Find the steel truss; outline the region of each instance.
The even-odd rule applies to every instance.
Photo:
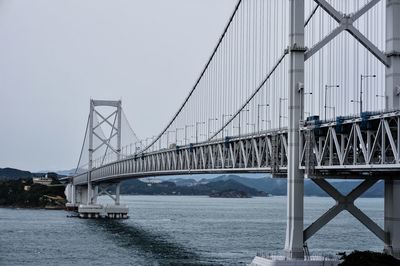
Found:
[[[119,182],[115,183],[101,183],[96,185],[95,188],[95,193],[96,197],[104,195],[106,195],[108,196],[114,201],[115,205],[120,205],[120,187],[121,183]],[[115,194],[113,194],[110,192],[109,191],[110,187],[111,189],[114,188],[115,190]]]
[[[309,176],[324,176],[335,177],[340,176],[367,177],[376,176],[374,177],[390,176],[397,177],[400,166],[400,112],[391,112],[377,115],[370,115],[369,117],[344,119],[339,117],[337,121],[320,125],[306,126],[302,128],[300,132],[301,146],[301,163],[300,168],[304,169]]]
[[[386,177],[399,178],[397,174],[400,167],[400,111],[372,115],[362,118],[338,118],[338,121],[323,123],[318,122],[312,125],[303,125],[300,130],[300,168],[310,177],[349,178],[382,177],[383,173]],[[221,172],[257,172],[270,173],[277,176],[285,175],[287,171],[287,130],[280,130],[235,138],[189,145],[136,155],[108,164],[93,169],[91,173],[93,182],[116,178],[126,178],[158,175]],[[74,178],[74,184],[85,184],[87,179],[87,172]]]
[[[380,61],[386,66],[389,66],[389,61],[387,55],[378,49],[378,47],[365,37],[353,24],[357,20],[365,14],[377,4],[382,0],[371,0],[364,6],[359,10],[353,14],[342,14],[338,11],[331,5],[325,0],[314,0],[321,8],[339,24],[339,26],[311,48],[306,51],[304,55],[306,61],[310,58],[327,44],[331,41],[342,32],[345,31],[349,32],[354,38],[370,52]]]
[[[344,196],[332,186],[329,182],[324,179],[312,179],[317,185],[336,201],[335,205],[313,223],[306,228],[303,233],[303,238],[305,242],[318,231],[341,212],[347,210],[351,214],[380,239],[386,243],[389,235],[363,212],[359,208],[354,205],[354,201],[377,182],[377,179],[368,179],[364,181],[351,191],[348,195]]]
[[[218,141],[195,144],[143,154],[134,156],[96,168],[91,171],[92,182],[98,182],[106,180],[123,179],[137,177],[164,175],[174,175],[181,174],[219,172],[267,172],[277,176],[286,174],[287,160],[287,132],[284,130],[273,132],[266,132],[259,135],[252,135]],[[86,183],[88,173],[84,173],[75,177],[73,182],[77,185]]]

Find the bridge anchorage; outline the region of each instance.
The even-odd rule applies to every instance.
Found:
[[[311,0],[239,0],[207,64],[177,112],[158,136],[141,140],[136,137],[125,118],[120,101],[101,101],[91,100],[88,124],[76,173],[69,181],[66,191],[69,207],[76,208],[82,217],[93,218],[104,216],[112,218],[126,218],[128,209],[120,204],[120,182],[127,179],[154,176],[223,173],[268,173],[275,177],[287,177],[287,221],[285,246],[282,256],[256,256],[250,265],[338,265],[338,260],[312,256],[307,247],[307,241],[342,211],[347,211],[383,242],[385,252],[400,258],[400,29],[400,0],[341,1]],[[309,178],[336,201],[335,205],[312,224],[304,226],[304,178]],[[385,186],[384,207],[384,224],[382,228],[357,207],[354,201],[381,179]],[[343,195],[329,183],[329,179],[350,179],[361,179],[360,184],[347,195]],[[98,195],[109,195],[115,204],[104,206],[97,202]],[[110,114],[104,116],[105,108],[113,109]],[[355,110],[356,115],[348,115]]]

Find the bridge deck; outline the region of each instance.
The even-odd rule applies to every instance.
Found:
[[[300,130],[301,160],[299,167],[307,176],[328,176],[332,178],[345,178],[382,177],[398,178],[398,172],[400,168],[400,111],[380,113],[366,113],[361,117],[338,117],[336,121],[321,121],[317,120],[304,122]],[[125,179],[151,176],[226,173],[269,173],[275,176],[286,176],[287,164],[287,129],[269,131],[238,137],[227,137],[226,139],[187,145],[146,153],[136,154],[119,161],[114,162],[92,169],[91,180],[95,182],[117,181]],[[81,185],[87,183],[87,172],[74,177],[74,183]]]

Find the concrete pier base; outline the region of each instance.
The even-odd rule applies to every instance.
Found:
[[[66,210],[71,211],[78,211],[79,204],[78,206],[78,204],[74,204],[69,202],[65,205]]]
[[[104,207],[105,217],[112,219],[127,219],[128,217],[128,207],[124,205],[108,205]]]
[[[81,218],[92,219],[104,218],[117,219],[127,219],[128,217],[128,212],[129,210],[127,206],[121,205],[108,205],[104,206],[99,204],[84,205],[80,204],[78,208],[79,217]]]
[[[93,204],[89,205],[79,205],[78,209],[79,217],[82,218],[96,219],[101,217],[103,213],[103,206],[98,204]]]
[[[310,256],[309,258],[301,260],[302,259],[289,259],[284,256],[274,256],[264,257],[256,256],[253,260],[249,266],[322,266],[320,265],[329,266],[337,266],[340,262],[339,260],[320,256]]]

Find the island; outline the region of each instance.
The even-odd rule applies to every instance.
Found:
[[[229,190],[225,190],[227,191],[214,191],[209,194],[209,197],[216,198],[250,198],[253,196],[251,196],[247,193],[243,191]]]
[[[66,201],[64,192],[65,188],[57,179],[58,175],[54,173],[40,174],[33,174],[16,170],[12,170],[6,169],[7,173],[18,173],[12,177],[12,175],[4,176],[4,170],[3,173],[3,178],[0,178],[0,207],[21,208],[34,208],[57,209],[64,209]]]

